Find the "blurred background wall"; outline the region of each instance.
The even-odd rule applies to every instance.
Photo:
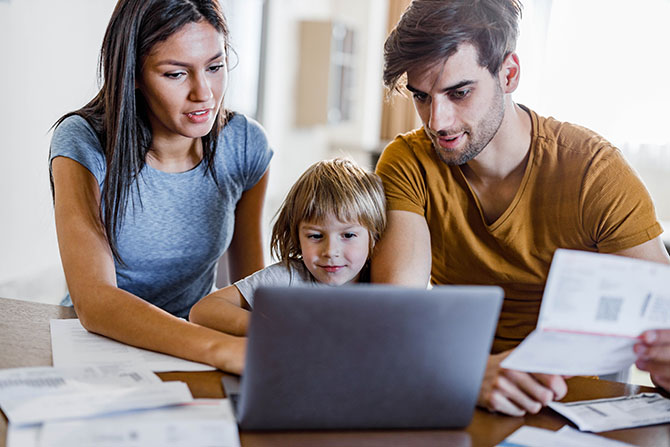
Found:
[[[381,82],[383,40],[409,0],[223,0],[237,57],[233,56],[231,78],[225,104],[261,121],[275,150],[264,222],[269,235],[270,221],[289,187],[306,167],[320,159],[346,154],[371,169],[380,150],[396,134],[419,125],[410,101],[398,96],[390,103],[384,103]],[[64,113],[84,105],[97,91],[96,73],[98,50],[116,0],[0,0],[0,296],[57,303],[66,291],[58,254],[49,186],[47,161],[51,125]],[[670,40],[665,22],[670,15],[670,0],[648,0],[634,3],[608,0],[526,0],[518,49],[522,68],[522,81],[513,98],[543,114],[590,127],[620,146],[652,192],[660,220],[670,221],[670,134],[668,130],[670,95],[668,51]]]

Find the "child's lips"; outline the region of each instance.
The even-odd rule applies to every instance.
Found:
[[[332,265],[324,265],[319,267],[323,268],[322,269],[329,273],[335,273],[339,271],[341,269],[345,267],[341,265],[334,266]]]

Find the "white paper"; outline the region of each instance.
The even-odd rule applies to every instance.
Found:
[[[583,431],[599,432],[636,427],[670,422],[670,400],[654,393],[643,393],[630,396],[565,403],[553,402],[549,403],[549,407],[573,422]]]
[[[554,255],[543,298],[537,328],[501,364],[506,368],[531,372],[570,375],[598,375],[614,373],[628,368],[636,360],[632,348],[641,332],[649,329],[670,328],[670,266],[626,257],[596,253],[558,249]]]
[[[130,346],[87,331],[81,324],[78,319],[51,319],[52,358],[54,366],[104,365],[113,364],[140,366],[148,368],[155,372],[180,371],[201,371],[216,370],[211,366],[186,360],[164,354]]]
[[[17,425],[28,425],[46,421],[89,416],[132,409],[151,408],[193,401],[187,385],[181,382],[163,382],[154,374],[147,370],[132,370],[114,366],[104,367],[77,367],[65,368],[43,367],[0,370],[0,405],[10,423]]]
[[[17,427],[12,424],[8,425],[7,447],[57,447],[61,446],[74,447],[82,446],[91,447],[140,447],[151,446],[172,447],[183,446],[240,447],[240,441],[237,425],[228,399],[197,399],[188,404],[157,409],[129,412],[108,416],[63,422],[50,422],[40,425]]]
[[[496,447],[628,447],[632,445],[626,443],[587,433],[582,433],[568,426],[566,426],[555,432],[550,430],[529,426],[522,426],[503,441]]]
[[[240,442],[237,424],[228,399],[197,399],[190,404],[154,410],[128,413],[115,416],[83,420],[43,424],[39,446],[60,447],[82,446],[91,447],[133,447],[156,446],[169,447],[176,446],[207,446],[240,447]]]

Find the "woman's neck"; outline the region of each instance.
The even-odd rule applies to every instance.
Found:
[[[152,145],[147,154],[146,159],[146,163],[153,168],[165,172],[184,172],[192,169],[199,164],[203,157],[202,138],[190,139],[190,138],[176,143],[172,140],[169,144],[159,141],[152,141]]]

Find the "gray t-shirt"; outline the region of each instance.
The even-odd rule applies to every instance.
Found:
[[[216,262],[229,245],[233,236],[235,207],[243,192],[253,187],[266,172],[273,153],[268,146],[266,135],[258,123],[240,114],[235,114],[220,133],[214,163],[218,188],[203,162],[187,172],[167,173],[145,165],[138,178],[139,194],[133,183],[130,189],[130,197],[117,238],[118,249],[125,266],[116,262],[117,286],[177,316],[186,318],[192,305],[211,291],[214,281]],[[71,116],[62,122],[54,132],[51,144],[51,159],[60,156],[71,158],[86,167],[95,177],[102,189],[106,171],[105,156],[98,138],[89,123],[80,116]]]
[[[262,286],[267,287],[309,286],[315,287],[324,285],[317,282],[306,267],[303,262],[297,261],[290,261],[288,266],[284,263],[276,263],[258,271],[247,277],[234,283],[251,308],[253,308],[254,296],[256,289]]]

